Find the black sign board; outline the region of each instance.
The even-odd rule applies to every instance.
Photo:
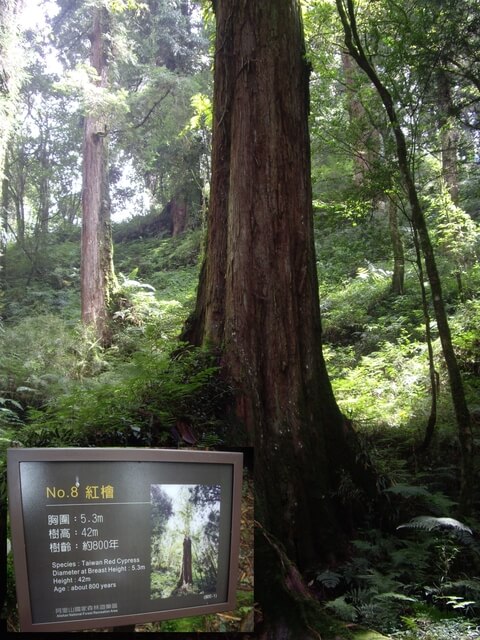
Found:
[[[9,449],[8,454],[9,504],[21,631],[64,631],[126,625],[230,610],[234,609],[239,547],[242,453],[182,450],[76,448],[72,449]]]

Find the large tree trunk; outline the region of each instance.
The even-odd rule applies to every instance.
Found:
[[[255,447],[256,516],[261,526],[260,543],[271,551],[260,554],[261,601],[271,598],[268,607],[276,602],[278,623],[287,613],[279,598],[271,596],[278,591],[265,571],[281,575],[294,591],[299,584],[294,570],[285,572],[281,552],[302,569],[312,568],[340,551],[342,538],[331,496],[342,464],[373,490],[375,482],[346,446],[347,428],[333,396],[321,350],[321,329],[313,236],[308,123],[308,67],[305,56],[299,4],[296,0],[268,0],[246,3],[241,0],[220,0],[215,3],[217,30],[214,85],[214,117],[211,195],[205,258],[200,279],[196,310],[183,336],[195,343],[212,346],[220,351],[223,371],[237,391],[235,409],[247,442]],[[267,567],[262,558],[271,553],[277,564]]]
[[[83,210],[82,233],[81,268],[82,320],[84,324],[93,328],[98,338],[105,343],[109,341],[108,323],[108,312],[109,294],[114,280],[113,271],[110,208],[108,193],[106,125],[97,114],[90,114],[85,118],[83,160],[83,183],[82,202]],[[106,25],[107,13],[105,9],[95,8],[94,13],[93,26],[91,34],[91,66],[97,71],[99,85],[103,87],[107,86],[107,71],[104,30]]]
[[[375,68],[364,51],[357,27],[353,0],[335,0],[344,30],[347,49],[370,79],[382,101],[395,137],[397,156],[400,171],[408,196],[414,229],[418,236],[432,295],[433,306],[443,353],[448,373],[453,405],[457,423],[461,457],[460,512],[466,515],[471,509],[473,482],[473,433],[461,374],[453,347],[449,323],[444,303],[440,278],[422,207],[418,195],[410,165],[406,139],[395,106],[392,95],[381,80]]]
[[[319,532],[329,524],[326,495],[332,471],[327,454],[327,429],[339,429],[342,419],[332,394],[320,348],[321,332],[313,241],[308,134],[308,71],[305,61],[299,10],[296,1],[270,0],[260,3],[245,3],[238,0],[217,1],[217,48],[215,62],[214,117],[211,196],[206,253],[199,290],[196,321],[189,335],[196,341],[223,348],[223,369],[238,391],[235,413],[245,426],[247,441],[256,447],[258,510],[263,526],[281,540],[290,556],[305,568],[324,554],[319,545]]]

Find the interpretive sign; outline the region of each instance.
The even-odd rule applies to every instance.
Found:
[[[242,453],[181,450],[75,448],[71,449],[9,449],[8,454],[9,505],[21,631],[51,631],[76,630],[126,625],[234,609],[239,546],[242,469]]]

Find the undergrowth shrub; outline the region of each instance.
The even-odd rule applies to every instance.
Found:
[[[367,262],[366,267],[358,267],[356,277],[344,281],[340,287],[333,291],[326,297],[322,297],[321,303],[324,337],[327,342],[342,343],[352,343],[358,341],[366,327],[372,319],[372,311],[384,297],[388,295],[390,284],[390,273]]]
[[[6,325],[0,335],[0,392],[1,396],[17,403],[24,407],[32,406],[40,407],[50,398],[66,391],[72,378],[78,377],[79,363],[79,340],[75,327],[54,315],[26,317],[13,326]]]
[[[338,358],[339,349],[333,350],[326,347],[325,352],[327,366],[332,375],[332,382],[337,399],[344,412],[352,418],[377,424],[388,420],[389,425],[398,427],[409,422],[413,417],[428,416],[429,407],[428,398],[429,375],[426,345],[412,341],[405,335],[394,343],[384,342],[378,350],[360,358],[355,367],[351,367],[348,359],[344,362]]]
[[[372,626],[387,633],[401,630],[403,620],[413,621],[430,610],[432,616],[457,617],[459,612],[472,616],[479,615],[480,580],[465,577],[465,572],[475,558],[478,565],[479,548],[468,527],[450,518],[439,518],[423,516],[401,526],[402,534],[390,535],[375,529],[364,531],[362,537],[351,542],[354,550],[352,557],[348,562],[332,571],[323,571],[316,576],[316,582],[326,600],[326,607],[339,617],[347,621]],[[411,530],[421,535],[409,535],[405,530]]]
[[[51,402],[46,411],[30,413],[30,424],[21,431],[21,441],[24,446],[52,446],[51,442],[64,439],[63,445],[76,446],[166,446],[198,443],[213,444],[223,442],[225,423],[225,407],[231,395],[230,388],[219,378],[214,356],[200,349],[187,348],[177,355],[145,346],[122,367],[117,367],[112,377],[108,373]]]

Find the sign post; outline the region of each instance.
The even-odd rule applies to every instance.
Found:
[[[208,451],[137,449],[9,449],[8,454],[9,505],[21,631],[65,631],[135,624],[234,609],[240,533],[240,508],[242,477],[242,453]]]

